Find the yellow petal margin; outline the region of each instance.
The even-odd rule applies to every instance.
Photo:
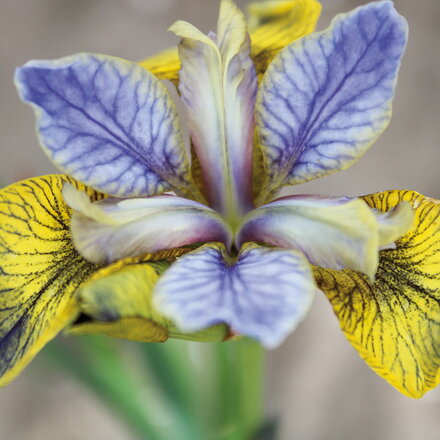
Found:
[[[390,191],[362,197],[370,207],[386,212],[402,201],[410,202],[415,211],[415,220],[413,226],[396,244],[396,248],[381,251],[378,272],[372,285],[364,275],[349,270],[339,271],[315,268],[314,273],[318,285],[328,297],[339,320],[343,331],[349,340],[369,366],[400,391],[409,397],[418,398],[440,383],[440,201],[428,198],[411,191]]]
[[[79,189],[85,191],[93,201],[103,197],[100,194],[65,176],[59,174],[26,180],[12,185],[0,190],[0,386],[7,384],[28,364],[41,348],[72,320],[76,313],[76,308],[72,298],[77,286],[97,269],[96,265],[87,262],[73,248],[70,238],[70,212],[62,197],[62,187],[65,182],[69,182]]]
[[[277,1],[269,0],[261,2],[257,2],[249,4],[249,27],[252,44],[252,55],[259,76],[264,73],[268,65],[273,58],[281,49],[295,40],[308,34],[314,30],[321,11],[321,4],[315,0],[299,0]],[[160,79],[169,80],[178,85],[180,64],[177,48],[171,48],[140,62],[140,65],[148,70]]]
[[[77,298],[81,312],[80,318],[73,326],[68,329],[68,333],[77,335],[99,333],[119,338],[128,339],[140,342],[165,342],[169,337],[204,342],[215,342],[224,340],[228,335],[228,328],[224,325],[218,325],[196,333],[188,334],[181,333],[169,319],[164,318],[154,306],[152,300],[153,288],[162,272],[168,267],[168,263],[161,262],[127,261],[128,260],[115,263],[97,272],[85,283],[78,289]],[[173,259],[189,250],[183,248],[173,250]]]

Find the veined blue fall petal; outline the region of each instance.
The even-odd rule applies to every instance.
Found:
[[[269,193],[282,186],[302,183],[347,168],[360,158],[388,125],[391,114],[391,105],[401,58],[405,48],[407,36],[407,25],[405,19],[398,14],[391,1],[379,1],[357,8],[353,12],[338,16],[328,30],[307,36],[283,49],[276,57],[265,74],[257,100],[256,112],[257,126],[270,183]]]
[[[71,222],[71,231],[74,244],[78,251],[88,260],[97,263],[108,263],[127,257],[133,257],[166,249],[170,249],[198,242],[219,241],[229,246],[231,242],[231,232],[222,218],[213,210],[197,202],[171,195],[164,195],[140,199],[105,199],[93,204],[84,194],[70,186],[66,185],[63,191],[64,198],[69,206],[74,209]]]
[[[160,278],[153,293],[156,306],[160,312],[172,319],[182,331],[196,331],[223,322],[229,324],[234,332],[257,339],[266,347],[273,348],[280,344],[304,316],[312,302],[316,288],[309,264],[299,251],[272,249],[248,243],[242,248],[237,258],[231,258],[222,244],[209,244],[179,258]]]
[[[303,252],[312,264],[325,268],[338,269],[348,268],[363,272],[373,279],[378,265],[378,252],[381,245],[388,244],[400,237],[411,226],[413,218],[412,210],[407,203],[390,213],[378,213],[370,209],[365,202],[360,199],[320,197],[316,196],[293,196],[282,198],[256,209],[249,213],[237,234],[236,245],[251,241],[261,242],[277,246],[297,249]]]
[[[173,102],[165,86],[149,72],[134,63],[108,56],[92,54],[81,54],[53,61],[30,61],[16,71],[16,84],[22,99],[31,104],[36,112],[38,131],[42,148],[53,162],[64,172],[84,183],[104,193],[119,197],[155,195],[174,188],[182,188],[184,192],[191,187],[190,169],[180,134],[178,116]]]
[[[257,87],[257,82],[255,68],[250,57],[250,43],[244,16],[231,0],[222,0],[218,28],[218,35],[212,34],[207,36],[188,23],[179,21],[169,29],[182,38],[179,48],[181,64],[179,89],[186,108],[193,144],[201,166],[210,205],[230,219],[252,208],[252,171],[254,124],[254,109]]]

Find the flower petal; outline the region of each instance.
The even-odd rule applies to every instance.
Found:
[[[79,284],[90,276],[99,267],[83,259],[74,248],[71,242],[69,229],[70,219],[70,211],[63,201],[61,189],[65,182],[69,182],[86,193],[95,200],[102,196],[97,193],[84,187],[66,176],[54,175],[25,180],[0,190],[0,372],[0,386],[7,385],[57,333],[71,321],[77,312],[73,295]]]
[[[227,326],[219,325],[194,334],[183,334],[177,330],[174,324],[159,313],[152,303],[152,290],[161,273],[169,264],[163,261],[152,263],[145,263],[141,261],[133,261],[129,264],[123,260],[98,271],[85,283],[78,290],[76,296],[81,313],[80,319],[69,328],[68,332],[75,335],[101,333],[114,337],[143,342],[165,342],[169,337],[196,341],[211,342],[222,341],[228,334]]]
[[[316,0],[285,0],[277,1],[272,0],[268,1],[258,2],[249,4],[249,25],[252,43],[252,57],[255,63],[258,74],[263,74],[268,65],[277,52],[293,41],[313,31],[320,14],[321,6]],[[177,86],[179,79],[180,62],[177,48],[170,48],[143,60],[139,64],[160,79],[170,80]]]
[[[192,188],[189,163],[180,134],[177,111],[165,86],[151,74],[136,64],[108,56],[89,54],[80,54],[54,61],[30,61],[16,72],[16,82],[21,98],[32,105],[36,113],[39,136],[43,149],[52,161],[63,171],[97,190],[119,197],[153,195],[175,188],[186,191]]]
[[[364,197],[370,207],[385,211],[389,210],[402,201],[408,201],[415,210],[415,224],[396,244],[396,248],[380,251],[379,267],[374,284],[370,282],[361,274],[346,270],[341,272],[319,268],[315,268],[315,276],[319,286],[328,297],[345,335],[371,368],[405,395],[417,398],[440,383],[440,202],[411,191],[389,191]]]
[[[314,30],[321,11],[321,6],[319,2],[315,0],[283,0],[279,1],[269,0],[251,3],[248,8],[249,18],[248,22],[251,36],[252,46],[252,57],[255,63],[258,75],[262,75],[276,54],[287,45],[300,38],[308,34]]]
[[[170,195],[165,195],[148,198],[120,200],[116,199],[106,199],[94,204],[82,193],[67,185],[63,192],[65,198],[70,207],[74,209],[71,228],[72,236],[75,246],[82,255],[89,260],[98,263],[113,262],[122,258],[138,256],[147,253],[152,253],[165,249],[170,249],[198,242],[215,241],[221,241],[230,246],[232,238],[229,228],[220,216],[213,210],[197,202]]]
[[[139,65],[147,70],[160,79],[172,81],[175,86],[178,86],[179,78],[180,62],[177,47],[173,47],[165,50],[140,62]]]
[[[192,141],[201,166],[210,204],[215,209],[230,218],[252,208],[252,169],[254,122],[254,106],[257,87],[256,73],[250,55],[250,44],[244,17],[231,0],[223,0],[221,4],[218,31],[218,36],[207,36],[188,23],[180,21],[174,24],[170,29],[183,39],[178,49],[182,64],[179,89],[187,112]]]
[[[263,75],[276,54],[287,45],[314,31],[317,22],[321,11],[321,4],[315,0],[269,0],[252,3],[248,6],[249,17],[248,22],[251,38],[251,56],[254,62],[259,81],[261,81]],[[254,198],[258,203],[260,194],[268,185],[269,180],[264,162],[264,157],[258,137],[254,141],[253,186]],[[268,199],[266,197],[262,203]]]
[[[281,186],[302,183],[347,168],[360,158],[388,125],[391,114],[391,104],[401,57],[405,48],[407,36],[407,23],[395,10],[391,1],[380,1],[363,6],[348,14],[338,16],[328,30],[308,36],[292,44],[280,52],[266,72],[257,100],[257,126],[270,181],[268,191],[273,191]]]
[[[392,244],[403,236],[414,224],[414,211],[410,203],[402,201],[393,208],[385,212],[374,210],[379,228],[379,245],[382,247]]]
[[[305,315],[311,303],[316,289],[310,267],[302,254],[296,251],[276,250],[249,244],[244,246],[235,261],[227,255],[224,246],[216,244],[209,244],[180,258],[163,274],[155,288],[154,294],[155,302],[159,310],[176,322],[177,327],[185,331],[196,331],[223,322],[229,324],[234,332],[255,338],[267,347],[274,347],[280,344]]]
[[[379,246],[390,243],[401,236],[412,225],[413,217],[411,208],[407,206],[391,212],[388,216],[380,215],[381,221],[377,220],[375,214],[364,201],[358,199],[311,196],[292,196],[282,198],[256,209],[247,215],[237,235],[236,241],[238,246],[247,241],[263,242],[277,246],[297,249],[303,252],[312,264],[333,269],[349,268],[361,271],[373,279],[377,268]],[[380,230],[387,230],[383,234],[386,240],[383,244],[380,240]]]
[[[80,311],[75,295],[76,289],[96,272],[98,277],[108,272],[102,266],[88,262],[75,250],[71,239],[70,228],[71,211],[64,201],[62,194],[63,185],[67,183],[73,185],[95,201],[104,196],[66,176],[60,175],[51,175],[22,181],[0,190],[0,386],[6,385],[18,375],[44,346],[64,328],[77,318]],[[131,258],[118,262],[118,268],[128,265],[141,264],[147,261],[157,270],[165,267],[172,261],[189,250],[181,248],[142,256],[136,259]],[[189,335],[193,338],[209,337],[206,335]],[[124,324],[133,326],[133,321]]]

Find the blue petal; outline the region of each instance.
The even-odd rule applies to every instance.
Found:
[[[305,315],[312,301],[316,288],[309,264],[301,252],[271,249],[251,244],[244,245],[236,260],[228,256],[223,245],[210,244],[182,257],[171,266],[159,280],[154,292],[156,305],[160,311],[174,320],[183,331],[190,332],[199,330],[221,322],[229,324],[234,332],[257,339],[268,348],[272,348],[280,344]]]
[[[108,56],[89,54],[80,54],[55,61],[32,61],[17,69],[16,82],[21,98],[32,105],[36,112],[38,130],[42,147],[51,160],[64,172],[99,191],[116,196],[149,196],[175,188],[190,187],[189,167],[180,133],[177,112],[165,86],[150,73],[136,64]]]
[[[265,75],[257,101],[257,126],[268,171],[271,191],[283,185],[291,185],[311,180],[346,168],[358,160],[385,129],[389,122],[391,114],[391,102],[394,92],[400,61],[406,44],[407,34],[407,23],[395,10],[391,1],[383,1],[369,4],[336,18],[328,30],[305,37],[285,48],[275,59]]]

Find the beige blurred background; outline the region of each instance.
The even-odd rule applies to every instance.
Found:
[[[3,183],[55,171],[38,148],[31,109],[19,102],[12,81],[14,68],[33,58],[55,58],[82,51],[105,53],[136,61],[176,43],[177,39],[165,30],[177,19],[185,19],[207,31],[215,28],[218,0],[0,0],[0,126],[2,134],[0,176]],[[281,440],[428,440],[440,438],[440,390],[434,390],[421,400],[411,400],[403,396],[369,370],[344,338],[326,300],[318,298],[309,317],[281,348],[268,354],[267,406],[269,415],[278,415],[282,422]],[[395,0],[396,6],[409,21],[410,38],[400,77],[391,126],[364,158],[349,170],[300,187],[299,192],[358,195],[388,189],[409,188],[440,199],[439,148],[440,131],[439,110],[440,66],[440,0]],[[45,362],[37,359],[18,380],[0,392],[0,440],[90,440],[94,439],[129,440],[133,438],[106,407],[62,371],[47,370]],[[360,0],[325,0],[319,28],[327,27],[333,15],[367,2]],[[247,1],[236,0],[242,8]]]

